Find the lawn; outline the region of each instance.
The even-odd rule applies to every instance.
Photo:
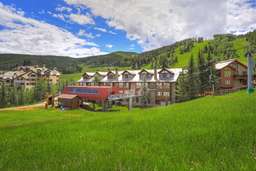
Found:
[[[168,170],[256,170],[256,94],[248,96],[244,90],[230,95],[215,97],[207,97],[166,107],[159,107],[147,109],[134,109],[130,112],[125,108],[115,108],[116,112],[91,112],[82,110],[66,111],[37,109],[25,111],[10,111],[0,112],[0,170],[113,170],[157,170],[161,171]]]

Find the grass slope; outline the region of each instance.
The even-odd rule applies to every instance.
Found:
[[[133,109],[132,113],[121,107],[119,112],[97,113],[80,110],[70,111],[62,111],[38,109],[29,111],[18,111],[0,112],[0,170],[148,170],[256,170],[256,125],[256,95],[249,96],[243,91],[234,94],[220,97],[208,97],[188,102],[165,107],[161,107],[149,109]]]

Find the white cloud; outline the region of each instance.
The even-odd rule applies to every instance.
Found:
[[[105,46],[108,48],[113,48],[113,45],[111,44],[106,44]]]
[[[228,9],[231,9],[228,11],[227,20],[227,25],[226,27],[227,31],[233,33],[238,34],[242,34],[247,32],[256,28],[256,8],[252,8],[248,2],[247,0],[230,0],[230,3],[228,3]]]
[[[98,37],[101,37],[101,34],[97,34],[94,36]]]
[[[68,12],[71,12],[72,10],[72,8],[61,6],[57,7],[55,10],[58,12],[66,12],[64,11]]]
[[[106,33],[112,34],[113,35],[117,35],[117,33],[110,30],[108,31],[107,29],[99,27],[95,27],[94,29],[101,32]]]
[[[108,31],[104,28],[96,27],[94,29],[98,31],[106,33]]]
[[[21,12],[16,12],[15,9],[11,8],[0,3],[0,26],[4,27],[0,31],[0,53],[15,53],[26,54],[49,55],[56,55],[78,57],[82,57],[103,54],[103,52],[99,49],[95,43],[84,40],[77,37],[71,33],[65,30],[53,25],[40,21],[23,16]],[[94,47],[87,47],[92,46]]]
[[[81,25],[90,24],[95,24],[94,20],[89,16],[88,15],[76,14],[71,14],[69,17],[72,21]]]
[[[95,37],[92,33],[88,33],[84,30],[80,29],[78,33],[79,36],[82,36],[90,39],[94,39]]]
[[[255,24],[256,22],[256,10],[247,4],[248,0],[169,0],[161,0],[157,1],[149,0],[142,0],[138,1],[130,0],[123,1],[117,0],[64,0],[69,4],[84,6],[90,8],[93,15],[105,18],[109,26],[126,31],[128,39],[137,40],[139,44],[141,44],[144,50],[148,50],[172,43],[176,41],[191,37],[202,36],[208,38],[217,33],[236,32],[245,32],[253,28],[256,28]]]
[[[65,15],[61,14],[54,14],[53,12],[52,16],[54,17],[62,20],[65,21]]]
[[[112,31],[109,31],[109,33],[113,35],[117,35],[117,33]]]

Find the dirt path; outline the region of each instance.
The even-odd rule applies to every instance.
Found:
[[[31,110],[38,107],[44,107],[44,102],[41,102],[41,103],[30,105],[25,106],[13,107],[6,108],[0,109],[0,111],[5,111],[16,110],[20,111],[21,110]]]

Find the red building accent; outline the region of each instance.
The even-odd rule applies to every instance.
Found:
[[[116,87],[106,86],[67,86],[69,87],[65,87],[63,93],[65,94],[69,94],[76,95],[81,99],[85,101],[103,102],[107,100],[110,95],[116,94],[120,94],[121,89]]]

